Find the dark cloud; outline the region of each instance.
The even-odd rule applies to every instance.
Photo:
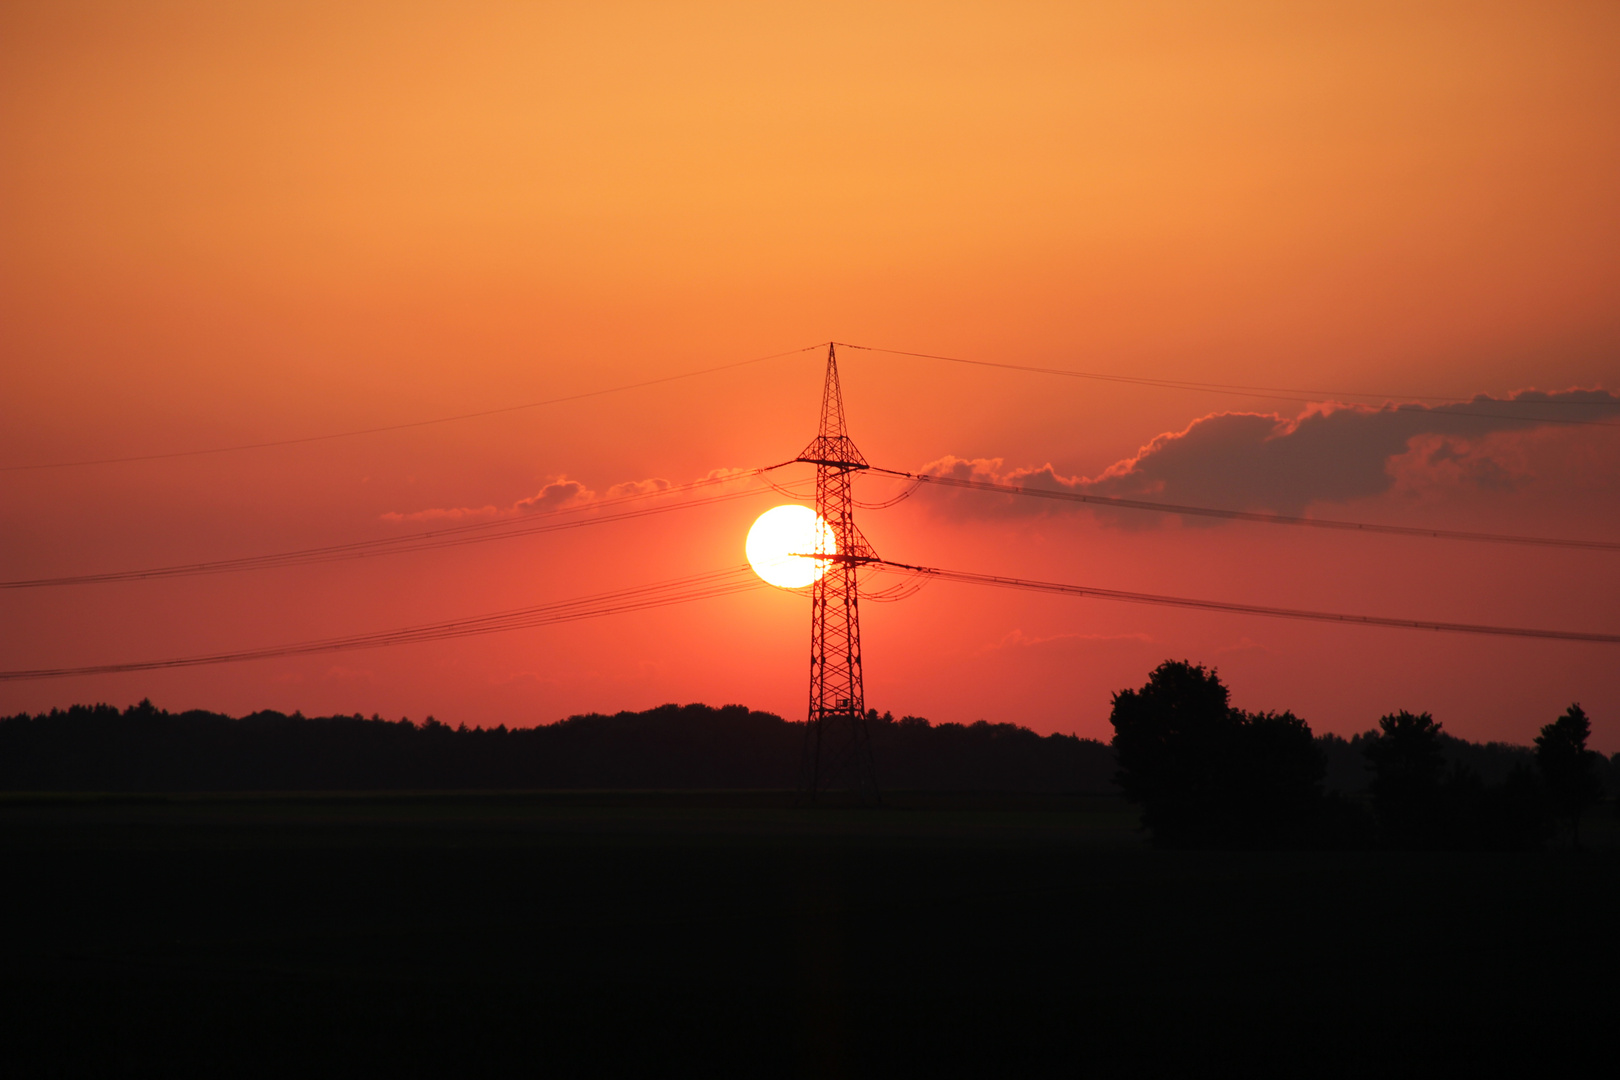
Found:
[[[1025,486],[1297,515],[1313,502],[1338,502],[1386,493],[1400,477],[1442,476],[1485,489],[1509,489],[1526,477],[1489,437],[1543,426],[1552,421],[1604,421],[1620,415],[1620,395],[1598,389],[1556,392],[1524,391],[1503,399],[1480,395],[1470,402],[1443,406],[1393,405],[1378,408],[1331,404],[1312,407],[1294,418],[1252,413],[1216,413],[1200,418],[1181,431],[1159,435],[1135,454],[1093,478],[1060,476],[1051,466],[1005,470],[1001,459],[942,459],[926,467],[928,472]],[[1064,504],[958,493],[953,503],[1006,513],[1047,513]],[[1620,431],[1594,434],[1620,446]]]

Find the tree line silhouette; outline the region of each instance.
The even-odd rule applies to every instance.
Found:
[[[1532,747],[1452,738],[1428,713],[1395,712],[1353,739],[1315,734],[1290,711],[1249,713],[1233,708],[1216,671],[1187,661],[1165,661],[1141,687],[1113,695],[1113,744],[1058,734],[1044,736],[1012,723],[943,723],[871,711],[868,720],[881,786],[889,791],[1078,794],[1120,793],[1137,805],[1154,844],[1171,847],[1354,847],[1527,849],[1563,835],[1579,847],[1581,821],[1605,795],[1620,793],[1620,753],[1608,760],[1586,747],[1591,725],[1578,704],[1541,729]],[[122,710],[105,704],[0,718],[0,790],[109,792],[413,790],[781,790],[795,786],[805,725],[741,706],[667,705],[645,711],[579,715],[533,728],[479,728],[355,715],[312,718],[264,710],[238,719],[205,711],[169,713],[145,701]]]
[[[1581,818],[1609,791],[1620,791],[1620,753],[1608,760],[1586,747],[1591,724],[1578,703],[1543,728],[1531,747],[1470,743],[1448,736],[1430,714],[1402,711],[1381,717],[1378,729],[1347,740],[1334,736],[1314,737],[1307,723],[1289,712],[1248,713],[1230,706],[1229,693],[1214,670],[1186,661],[1167,661],[1153,671],[1144,687],[1116,692],[1111,715],[1120,789],[1139,808],[1156,844],[1172,847],[1388,847],[1408,849],[1525,849],[1543,846],[1561,830],[1579,847]]]
[[[356,715],[314,718],[263,711],[238,719],[203,711],[169,713],[146,701],[121,711],[109,705],[81,706],[0,720],[0,790],[151,791],[636,789],[673,790],[792,788],[798,777],[805,725],[739,706],[667,705],[645,711],[579,715],[535,728],[453,728],[430,717],[420,723]],[[868,720],[883,785],[890,790],[1056,793],[1102,793],[1112,787],[1114,756],[1107,744],[1060,734],[1043,736],[1012,723],[942,723],[872,711]]]

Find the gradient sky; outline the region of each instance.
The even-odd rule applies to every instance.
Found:
[[[1579,426],[1336,407],[1488,394],[1510,418],[1514,393],[1620,387],[1620,7],[1610,3],[1360,3],[803,5],[5,4],[0,30],[0,466],[159,453],[394,424],[574,394],[835,340],[970,358],[1161,379],[1326,390],[1298,401],[1048,377],[846,350],[840,357],[852,433],[870,460],[1213,505],[1446,528],[1620,539],[1620,407],[1568,406]],[[521,515],[549,485],[572,480],[599,497],[621,484],[772,464],[795,455],[814,433],[822,358],[809,352],[715,375],[472,421],[275,449],[102,466],[0,472],[0,551],[6,578],[125,569],[399,535],[446,514]],[[988,719],[1106,739],[1109,696],[1172,656],[1216,664],[1240,707],[1296,710],[1319,731],[1357,732],[1396,709],[1430,710],[1453,734],[1523,742],[1578,699],[1604,751],[1620,750],[1620,649],[1338,627],[935,585],[908,602],[863,608],[869,705],[946,721]],[[902,561],[1143,591],[1384,615],[1620,633],[1620,556],[1131,517],[929,492],[860,520],[880,554]],[[698,699],[803,715],[808,669],[808,602],[763,590],[684,607],[455,642],[154,673],[0,684],[0,712],[147,697],[167,708],[383,713],[493,726]],[[432,553],[232,576],[0,593],[4,669],[140,660],[378,630],[624,587],[739,564],[748,523],[782,498],[763,488],[756,497],[638,521]],[[864,499],[896,490],[863,478]]]

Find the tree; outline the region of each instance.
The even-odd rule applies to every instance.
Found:
[[[1380,735],[1365,742],[1363,751],[1374,769],[1373,792],[1381,830],[1386,840],[1400,846],[1427,845],[1436,841],[1444,761],[1440,742],[1441,726],[1427,713],[1413,714],[1403,710],[1379,719]]]
[[[1586,747],[1591,725],[1579,703],[1571,705],[1559,719],[1543,728],[1534,741],[1536,759],[1555,812],[1570,819],[1573,847],[1579,848],[1579,820],[1583,812],[1596,803],[1602,794],[1602,780],[1599,770],[1601,756]]]
[[[1206,838],[1208,820],[1202,812],[1214,800],[1221,785],[1222,746],[1229,740],[1232,721],[1228,692],[1214,672],[1186,661],[1167,661],[1154,670],[1141,690],[1124,689],[1113,696],[1110,721],[1114,729],[1113,743],[1119,768],[1117,780],[1125,796],[1142,807],[1142,823],[1151,831],[1156,842],[1173,846],[1192,846]]]
[[[1248,845],[1296,842],[1320,805],[1324,762],[1306,723],[1289,713],[1247,714],[1230,706],[1228,692],[1214,671],[1186,661],[1167,661],[1154,670],[1141,690],[1122,690],[1113,696],[1114,748],[1119,769],[1116,779],[1126,796],[1142,807],[1142,820],[1160,845],[1185,847],[1227,844]]]
[[[1308,819],[1319,807],[1327,764],[1307,722],[1286,712],[1239,713],[1238,735],[1229,768],[1232,797],[1242,823],[1253,832],[1269,832]]]

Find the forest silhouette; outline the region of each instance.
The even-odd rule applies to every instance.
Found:
[[[640,789],[646,790],[791,789],[796,783],[804,741],[804,725],[742,706],[666,705],[641,712],[580,715],[533,728],[453,728],[430,717],[421,722],[352,716],[313,718],[265,711],[237,719],[201,711],[170,713],[144,702],[121,711],[105,704],[0,719],[0,790],[155,791]],[[939,724],[872,711],[868,720],[886,788],[897,790],[1053,793],[1098,793],[1110,790],[1115,761],[1107,744],[1060,734],[1044,736],[1010,723]]]
[[[1620,754],[1609,760],[1585,747],[1591,725],[1578,704],[1540,730],[1533,747],[1456,739],[1428,714],[1396,713],[1380,718],[1378,728],[1352,738],[1317,734],[1291,711],[1247,713],[1230,706],[1228,691],[1214,670],[1184,660],[1161,663],[1143,686],[1113,695],[1111,744],[1059,734],[1043,736],[1013,723],[943,723],[873,711],[867,716],[881,783],[886,791],[1123,796],[1140,809],[1142,825],[1158,846],[1189,848],[1288,848],[1527,849],[1564,836],[1578,847],[1580,820],[1608,793],[1620,792]],[[0,790],[106,792],[598,790],[788,790],[796,783],[805,726],[738,705],[671,704],[640,712],[578,715],[536,728],[453,728],[430,717],[419,723],[356,715],[313,718],[264,710],[238,719],[203,711],[170,713],[145,701],[122,710],[103,704],[0,719]]]

